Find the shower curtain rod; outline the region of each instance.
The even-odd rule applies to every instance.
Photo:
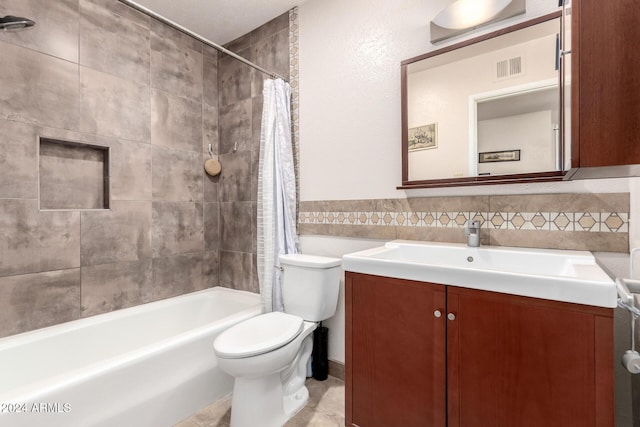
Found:
[[[168,19],[161,15],[131,0],[118,0],[121,2],[177,30],[219,51],[228,55],[257,70],[274,78],[279,78],[286,81],[288,80],[274,72],[267,70],[239,55],[193,32],[189,30],[177,23]]]

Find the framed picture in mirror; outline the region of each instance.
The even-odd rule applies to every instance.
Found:
[[[431,149],[437,148],[437,123],[434,123],[426,125],[408,129],[408,150],[413,151]]]

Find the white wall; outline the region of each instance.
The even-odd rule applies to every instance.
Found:
[[[401,182],[400,62],[436,48],[429,41],[429,20],[451,2],[447,0],[311,0],[299,7],[300,141],[300,192],[302,201],[325,200],[343,200],[462,195],[581,192],[631,192],[631,214],[630,235],[633,247],[640,244],[640,231],[633,226],[640,218],[640,179],[621,179],[429,189],[405,191],[395,189]],[[376,246],[379,242],[367,240],[301,236],[301,247],[304,252],[338,256],[353,251],[355,247]],[[327,323],[331,326],[330,359],[344,362],[344,304],[341,300],[338,315]],[[512,23],[555,11],[558,0],[527,0],[527,16],[508,21]],[[458,38],[436,46],[439,47],[462,39]],[[472,34],[491,31],[493,27]]]
[[[406,193],[395,189],[401,181],[400,61],[461,40],[465,36],[434,46],[429,41],[429,21],[451,0],[310,0],[299,7],[300,157],[301,200],[322,200],[405,197]],[[557,5],[556,0],[528,0],[527,14],[505,22],[510,24],[554,11]],[[495,29],[494,25],[472,34],[472,36]]]
[[[513,173],[540,172],[555,170],[556,166],[556,147],[553,128],[554,122],[551,110],[510,116],[487,120],[478,121],[478,152],[486,152],[503,151],[517,149],[521,151],[521,157],[519,161],[496,162],[478,163],[478,174],[489,173],[493,175],[501,175]]]

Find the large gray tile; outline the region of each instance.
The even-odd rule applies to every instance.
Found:
[[[410,198],[405,201],[408,203],[408,208],[404,208],[404,203],[400,206],[400,210],[410,210],[414,212],[485,212],[489,211],[489,196],[455,196],[453,197],[436,197]],[[380,211],[386,211],[386,208],[395,208],[388,203],[393,203],[393,200],[388,200],[385,206],[380,206]]]
[[[251,232],[252,226],[252,222],[256,221],[255,208],[256,204],[253,202],[227,202],[220,204],[220,225],[221,235],[220,246],[222,250],[228,251],[251,252],[253,247],[252,242],[253,237]]]
[[[79,317],[80,297],[80,269],[65,270],[0,278],[0,336],[5,336],[52,325],[76,319]]]
[[[220,199],[218,199],[221,174],[215,176],[211,176],[206,173],[203,166],[202,172],[204,179],[204,202],[216,202]],[[203,165],[210,158],[209,154],[203,154]],[[217,156],[213,157],[217,159]],[[225,167],[221,165],[223,169]]]
[[[252,201],[256,199],[256,195],[253,194],[252,188],[251,151],[239,151],[235,153],[220,155],[220,162],[225,166],[221,173],[219,192],[219,200],[222,202],[237,201]]]
[[[53,1],[31,0],[3,0],[0,4],[0,16],[10,15],[26,17],[36,21],[36,25],[27,31],[11,32],[0,32],[0,41],[4,41],[66,60],[72,62],[78,62],[78,0],[59,0]]]
[[[37,153],[37,138],[35,128],[30,125],[12,121],[0,120],[0,198],[37,198],[38,190],[37,170],[38,166]]]
[[[175,425],[174,427],[202,427],[202,426],[191,419],[187,419],[185,420],[184,420]],[[226,425],[224,426],[218,426],[221,427],[226,427]]]
[[[207,288],[212,287],[219,286],[219,273],[220,257],[218,251],[204,251],[203,270],[203,285]]]
[[[249,48],[254,41],[253,32],[249,32],[231,41],[224,45],[224,47],[236,53],[243,51]],[[243,56],[245,55],[240,55]]]
[[[0,63],[0,77],[3,83],[0,87],[0,118],[60,128],[77,130],[79,125],[79,111],[78,66],[73,63],[4,42],[0,42],[0,49],[2,56]]]
[[[156,50],[163,51],[163,50],[176,52],[181,51],[192,50],[203,55],[204,49],[203,50],[204,45],[199,41],[194,38],[187,35],[152,18],[151,23],[151,27],[153,38],[153,44],[152,48]],[[211,56],[209,52],[206,55]]]
[[[254,275],[255,268],[253,254],[245,252],[240,252],[220,251],[220,285],[228,288],[237,289],[258,293],[259,289],[255,286]]]
[[[152,218],[152,245],[154,258],[183,253],[202,252],[204,248],[203,203],[179,202],[154,202]]]
[[[38,211],[37,200],[29,200],[7,199],[0,201],[0,262],[0,276],[7,276],[28,273],[74,268],[80,266],[80,212],[66,211]]]
[[[629,212],[629,193],[562,193],[560,194],[538,194],[516,195],[494,195],[490,196],[490,209],[494,212],[623,212],[621,213]]]
[[[220,208],[219,203],[205,203],[204,223],[205,231],[204,235],[205,237],[205,250],[218,250],[220,246]]]
[[[198,426],[224,426],[230,424],[231,406],[231,399],[225,398],[206,407],[193,416],[192,419]]]
[[[59,141],[41,140],[40,145],[39,179],[40,183],[40,209],[102,209],[108,206],[108,184],[107,180],[108,172],[108,153],[107,149],[78,144],[63,144]]]
[[[80,212],[76,211],[39,211],[39,217],[40,271],[47,271],[67,269],[80,267]]]
[[[313,379],[307,379],[306,386],[309,391],[309,401],[304,408],[284,425],[288,426],[313,426],[320,427],[343,426],[345,417],[344,398],[345,388],[344,381],[330,377],[324,381],[317,381]],[[189,418],[176,425],[175,427],[227,427],[230,421],[232,397],[226,397],[204,408]]]
[[[285,423],[284,427],[340,427],[344,426],[344,418],[333,414],[322,411],[316,411],[310,408],[305,407],[293,418],[286,423]]]
[[[289,79],[289,33],[288,29],[278,32],[267,38],[257,41],[252,50],[252,60],[271,72],[275,72],[285,79]],[[272,77],[254,69],[252,73],[251,85],[252,89],[252,96],[254,96],[262,94],[264,80]]]
[[[203,278],[203,253],[187,254],[173,256],[165,258],[154,258],[153,263],[153,282],[152,286],[151,299],[155,300],[167,298],[203,289],[205,288]]]
[[[203,138],[203,109],[201,103],[178,97],[172,96],[166,92],[156,90],[152,90],[151,105],[151,144],[189,151],[201,151]]]
[[[251,68],[247,65],[227,55],[221,54],[218,60],[218,80],[219,102],[219,107],[223,107],[243,101],[251,98]],[[240,55],[246,57],[250,54],[250,49],[245,50],[233,50]]]
[[[264,99],[262,93],[253,97],[252,98],[252,110],[251,133],[251,150],[254,151],[259,152],[260,148],[262,125],[262,116],[264,104]]]
[[[250,98],[239,102],[219,108],[219,153],[224,154],[231,153],[237,144],[238,151],[250,151],[252,144],[252,123],[252,101]]]
[[[213,54],[206,54],[204,57],[203,68],[203,103],[217,107],[218,103],[218,54],[214,49]]]
[[[168,149],[154,146],[152,152],[152,171],[153,197],[154,201],[186,201],[201,202],[203,198],[203,158],[202,153]]]
[[[117,16],[129,22],[134,23],[143,28],[149,29],[153,19],[147,15],[119,1],[107,0],[87,0],[92,2],[95,5],[103,8],[113,15]]]
[[[0,276],[6,276],[27,273],[38,272],[40,267],[39,262],[39,221],[37,200],[0,199]]]
[[[209,153],[209,144],[211,144],[212,152],[216,156],[218,153],[219,138],[218,131],[218,111],[217,104],[214,106],[207,104],[202,104],[203,114],[203,120],[202,124],[203,132],[203,153]]]
[[[250,166],[251,174],[251,200],[257,201],[258,187],[258,180],[260,175],[259,166],[260,155],[259,151],[255,151],[251,150],[251,162]]]
[[[150,136],[150,98],[149,87],[85,67],[80,67],[81,93],[81,131],[88,133],[103,135],[142,142],[149,142]]]
[[[151,164],[152,154],[151,144],[139,143],[131,141],[117,141],[111,143],[111,174],[110,178],[111,182],[111,194],[112,200],[151,200],[152,196],[152,168]]]
[[[126,18],[117,13],[114,7],[117,2],[102,0],[80,0],[80,64],[89,67],[129,80],[148,85],[150,76],[150,31],[148,27],[140,26],[138,17],[134,16],[132,20]]]
[[[254,44],[258,43],[263,40],[267,39],[276,34],[283,31],[289,32],[289,11],[287,11],[277,17],[255,29],[251,33],[253,40]],[[288,43],[286,48],[288,51]]]
[[[184,39],[184,35],[161,24],[152,21],[151,44],[151,84],[153,88],[160,89],[170,93],[173,95],[198,101],[202,101],[203,95],[203,57],[201,43]]]
[[[607,252],[619,252],[626,253],[629,249],[629,233],[596,232],[582,231],[553,231],[531,230],[489,230],[490,244],[497,246],[506,246],[543,248],[598,251]]]
[[[126,261],[134,261],[152,258],[151,239],[151,202],[113,201],[111,210],[105,211],[83,211],[81,221],[81,266],[105,264]]]
[[[307,407],[318,410],[344,418],[345,414],[345,405],[344,401],[345,397],[344,381],[330,376],[324,381],[308,380],[306,384],[309,391],[310,397]]]
[[[150,300],[150,296],[152,280],[152,262],[150,259],[141,261],[106,264],[96,266],[82,267],[82,282],[81,315],[85,317],[142,304]]]

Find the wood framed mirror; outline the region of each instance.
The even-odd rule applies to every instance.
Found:
[[[570,166],[570,156],[564,133],[564,66],[560,53],[562,30],[562,11],[553,13],[454,44],[401,62],[402,112],[402,184],[399,189],[561,180]]]

